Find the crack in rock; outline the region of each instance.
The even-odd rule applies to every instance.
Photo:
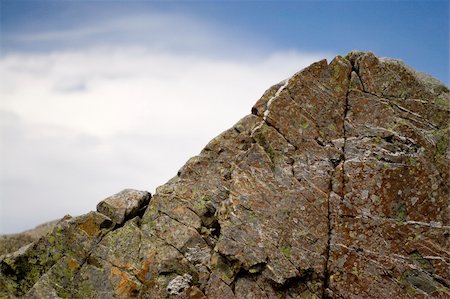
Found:
[[[448,270],[450,259],[448,248],[450,221],[448,216],[449,178],[447,172],[450,156],[448,144],[449,89],[433,79],[419,75],[399,61],[379,58],[371,53],[351,52],[344,58],[339,56],[329,62],[321,60],[268,89],[253,107],[251,113],[214,139],[197,156],[190,159],[169,182],[159,187],[153,197],[147,192],[126,190],[102,201],[95,212],[64,221],[51,232],[21,251],[0,258],[0,297],[28,296],[49,297],[232,298],[397,298],[424,296],[442,298],[450,296]]]

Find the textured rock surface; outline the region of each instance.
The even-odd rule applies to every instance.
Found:
[[[147,205],[151,197],[150,193],[144,191],[140,191],[131,189],[126,189],[114,195],[109,197],[98,203],[97,207],[97,211],[107,216],[116,223],[120,225],[124,223],[126,220],[131,218],[137,215],[142,207]]]
[[[2,296],[93,298],[129,297],[160,298],[449,298],[450,272],[449,147],[449,89],[436,80],[415,72],[398,60],[380,59],[370,53],[353,52],[344,57],[337,56],[331,63],[319,61],[266,91],[252,109],[252,113],[211,141],[198,156],[191,158],[169,182],[159,187],[143,213],[123,223],[101,209],[80,217],[63,219],[52,232],[30,246],[1,260],[0,292]]]
[[[55,220],[47,223],[42,224],[38,226],[33,229],[28,230],[21,233],[5,235],[0,235],[0,256],[3,255],[14,252],[20,248],[29,244],[36,241],[47,233],[52,230],[59,220]]]

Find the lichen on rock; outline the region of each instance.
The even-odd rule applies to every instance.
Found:
[[[444,298],[450,297],[450,247],[449,172],[450,152],[448,142],[450,96],[448,88],[437,80],[420,74],[398,60],[377,58],[373,53],[351,52],[344,57],[338,56],[329,63],[325,60],[315,63],[266,91],[247,116],[208,143],[199,155],[190,159],[170,181],[159,187],[153,197],[145,192],[126,190],[98,204],[98,211],[78,217],[63,219],[51,232],[21,251],[0,258],[0,296],[83,298],[115,297],[166,298]]]
[[[120,192],[105,199],[97,204],[97,211],[105,215],[115,222],[116,224],[121,225],[128,219],[132,218],[138,214],[139,210],[147,205],[151,197],[150,193],[145,191],[141,191],[130,189],[125,189]]]

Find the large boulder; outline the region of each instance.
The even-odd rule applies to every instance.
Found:
[[[142,201],[131,200],[139,207],[130,212],[126,209],[129,193],[117,195],[99,204],[99,210],[77,218],[63,219],[52,232],[30,246],[1,260],[0,296],[8,297],[57,298],[274,298],[450,298],[450,273],[449,146],[449,89],[437,80],[416,72],[398,60],[380,59],[371,53],[351,52],[345,57],[338,56],[329,63],[324,60],[315,63],[282,82],[268,89],[252,109],[252,113],[211,141],[198,156],[191,158],[169,182],[158,188],[155,195]]]
[[[105,199],[97,204],[97,211],[107,216],[117,224],[121,225],[128,219],[135,217],[143,207],[146,207],[151,197],[149,192],[130,189],[125,189],[120,192]]]

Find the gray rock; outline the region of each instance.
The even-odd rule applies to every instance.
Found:
[[[167,287],[167,290],[170,294],[175,295],[179,295],[186,289],[190,287],[191,279],[192,281],[192,276],[188,274],[184,274],[183,276],[180,275],[175,277],[174,279],[170,281]]]
[[[97,211],[109,217],[111,220],[120,225],[124,223],[125,220],[130,219],[137,215],[140,209],[147,205],[151,197],[150,193],[145,191],[141,191],[130,189],[126,189],[101,201],[97,206]]]

